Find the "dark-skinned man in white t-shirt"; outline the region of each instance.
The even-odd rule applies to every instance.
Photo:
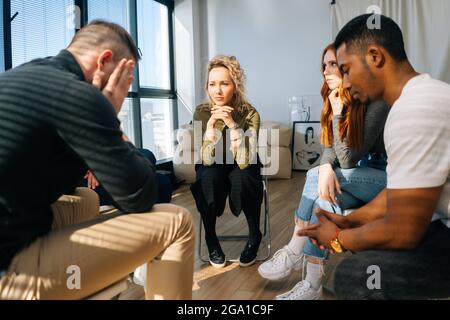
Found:
[[[346,217],[330,214],[320,209],[316,210],[320,222],[300,231],[300,235],[309,236],[316,244],[333,252],[351,251],[357,253],[345,259],[337,266],[334,285],[337,297],[341,299],[389,299],[442,298],[450,296],[450,184],[449,180],[450,162],[450,84],[432,79],[429,75],[417,73],[408,60],[404,47],[402,32],[396,23],[390,18],[380,15],[381,28],[370,29],[368,22],[372,15],[366,14],[355,18],[342,28],[335,41],[338,62],[344,76],[343,82],[354,98],[366,103],[380,99],[384,100],[392,107],[385,126],[384,139],[388,157],[387,178],[387,188],[368,204]]]

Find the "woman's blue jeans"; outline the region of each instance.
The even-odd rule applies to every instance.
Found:
[[[318,174],[319,166],[308,171],[306,181],[299,205],[296,211],[296,217],[304,221],[314,225],[318,221],[314,211],[318,207],[329,212],[342,215],[345,210],[350,209],[358,208],[369,202],[374,198],[383,190],[386,188],[386,173],[385,171],[363,166],[359,166],[351,169],[343,169],[337,168],[334,170],[339,181],[341,188],[342,194],[336,193],[338,205],[334,205],[329,202],[319,198],[318,187]],[[321,259],[328,259],[328,250],[321,250],[308,239],[304,248],[304,254]]]

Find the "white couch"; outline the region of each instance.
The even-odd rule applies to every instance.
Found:
[[[263,122],[260,129],[258,150],[261,161],[267,170],[266,173],[269,179],[290,179],[292,175],[292,158],[290,146],[292,138],[292,130],[288,127],[282,124],[273,122]],[[174,157],[174,173],[179,180],[183,180],[187,183],[191,183],[195,182],[195,164],[199,159],[199,151],[200,145],[195,146],[194,141],[201,141],[200,138],[194,140],[194,131],[192,125],[183,125],[177,132],[176,137],[177,145]]]

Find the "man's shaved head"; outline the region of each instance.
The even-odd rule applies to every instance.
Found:
[[[100,20],[94,20],[77,32],[77,33],[68,47],[81,52],[94,49],[109,49],[113,52],[115,62],[126,56],[132,56],[136,62],[140,60],[141,57],[138,49],[130,34],[122,27],[117,24]]]

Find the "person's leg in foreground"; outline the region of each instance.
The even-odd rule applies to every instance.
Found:
[[[186,209],[172,205],[157,205],[151,212],[139,214],[111,214],[95,218],[98,214],[98,198],[93,191],[79,188],[74,196],[63,196],[52,208],[55,216],[54,231],[34,242],[15,256],[6,274],[0,278],[0,299],[80,299],[88,297],[116,282],[129,274],[140,265],[147,263],[148,268],[146,299],[192,299],[193,266],[195,235],[190,213]]]

